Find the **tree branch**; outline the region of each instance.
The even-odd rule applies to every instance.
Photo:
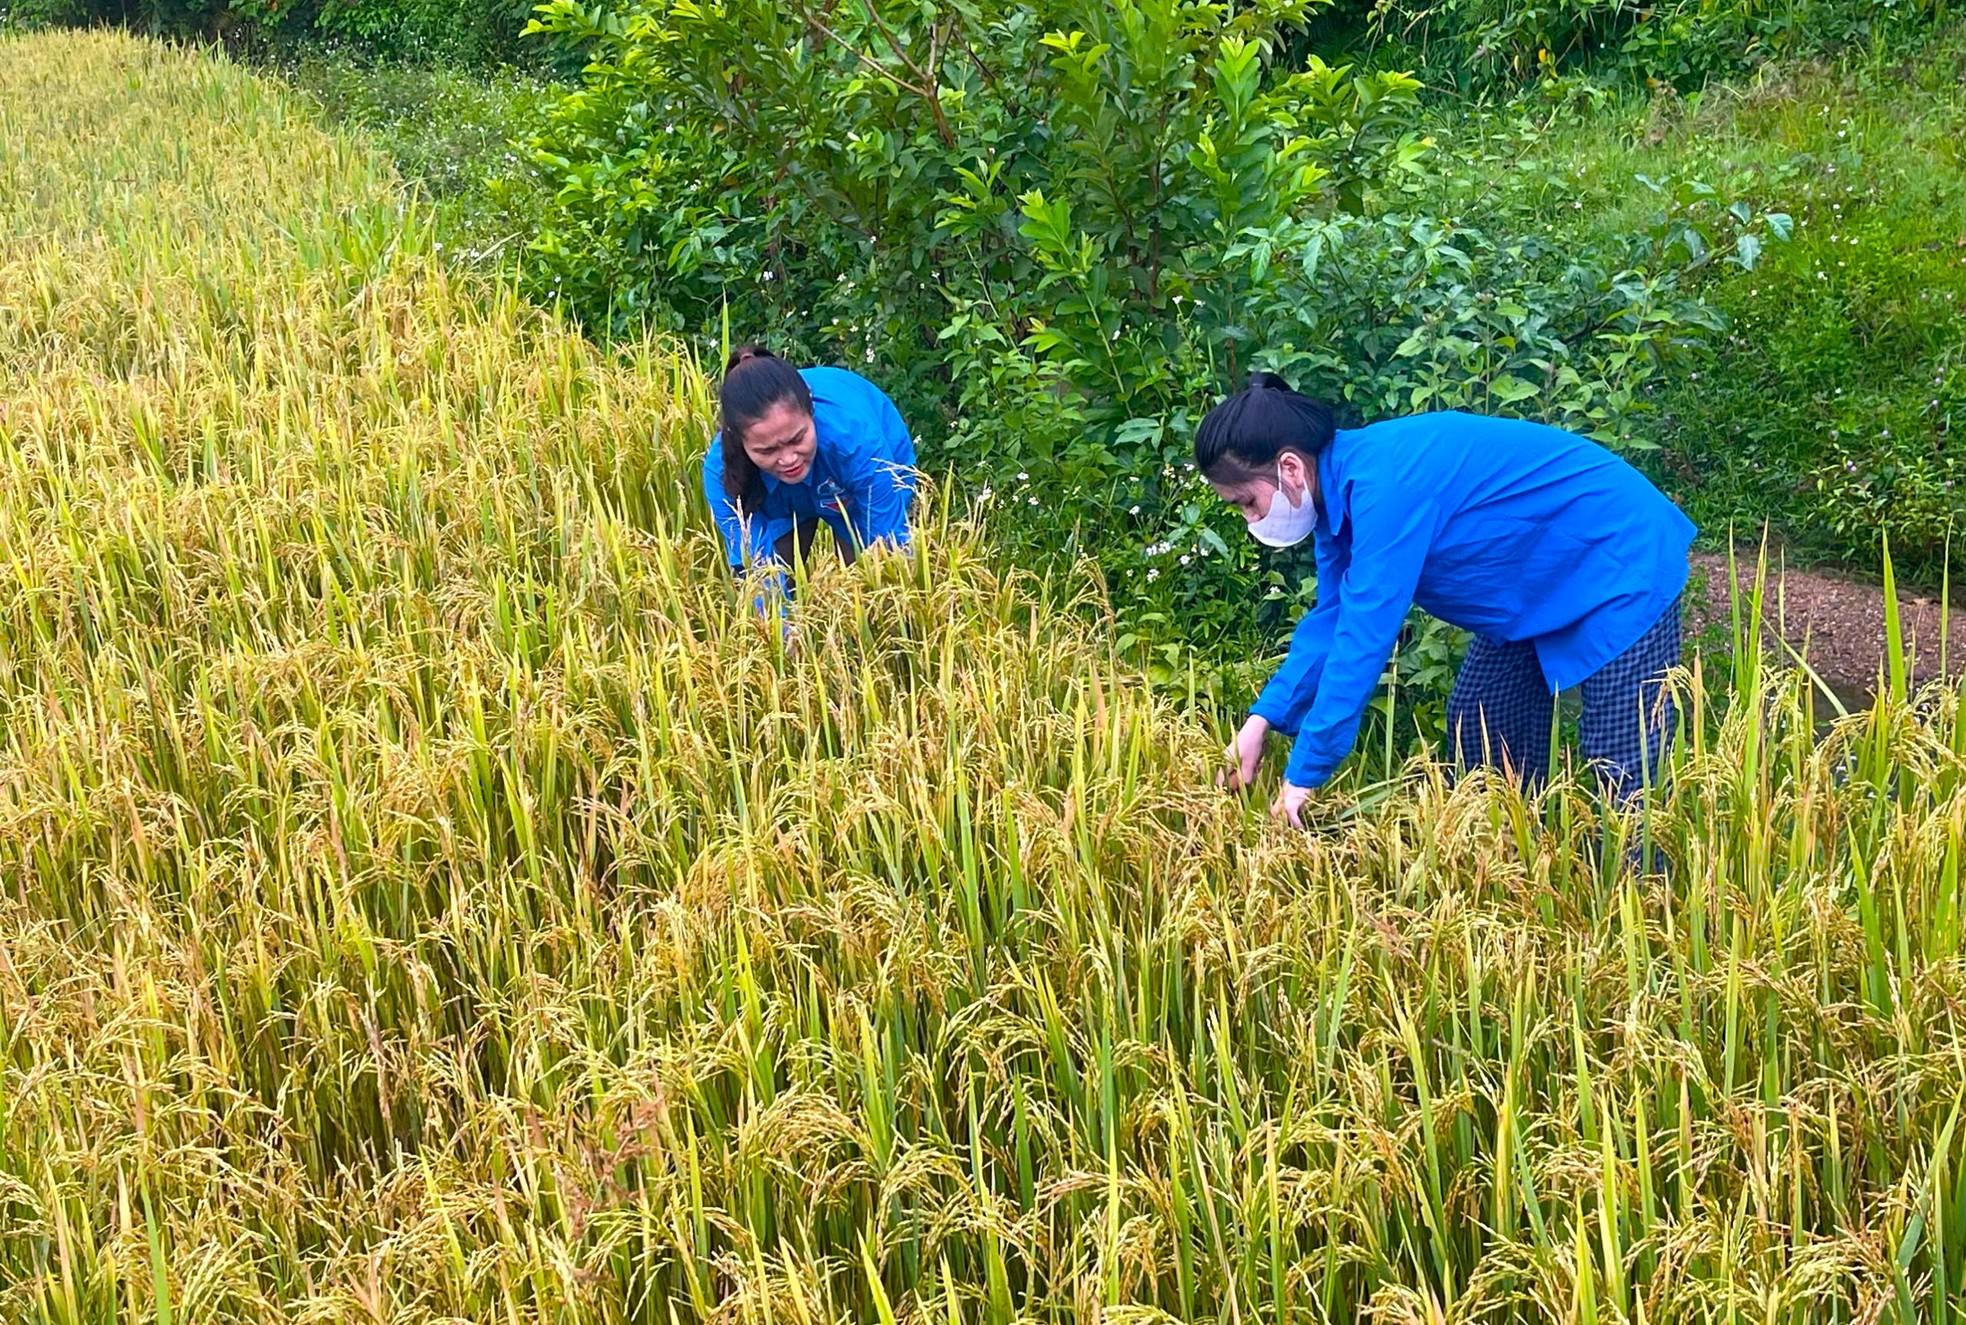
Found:
[[[800,5],[798,11],[809,27],[851,54],[864,66],[899,88],[922,99],[929,108],[938,132],[945,146],[954,147],[956,140],[936,93],[936,84],[904,50],[892,32],[871,6],[866,7],[869,17],[881,31],[895,55],[914,74],[916,81],[911,82],[842,37],[807,7]]]
[[[945,146],[954,146],[955,138],[943,111],[937,94],[939,79],[915,61],[879,12],[876,0],[863,0],[862,8],[871,22],[879,29],[892,51],[914,75],[916,83],[915,91],[927,101]],[[932,67],[937,61],[937,41],[932,26],[929,62]]]

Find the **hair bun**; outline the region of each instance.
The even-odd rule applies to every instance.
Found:
[[[1259,370],[1249,373],[1245,389],[1256,390],[1273,390],[1289,392],[1293,390],[1290,384],[1282,377],[1274,372]]]
[[[731,353],[726,363],[725,372],[729,373],[740,365],[755,359],[770,359],[778,357],[768,347],[758,343],[748,343],[737,347]]]

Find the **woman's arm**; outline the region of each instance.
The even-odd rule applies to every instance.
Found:
[[[1349,563],[1344,572],[1331,629],[1330,647],[1312,702],[1300,726],[1285,772],[1286,783],[1304,789],[1327,781],[1352,748],[1363,713],[1385,669],[1413,601],[1424,565],[1442,519],[1438,504],[1408,494],[1353,489],[1349,517],[1352,533]]]
[[[769,522],[761,515],[745,516],[724,490],[721,438],[714,440],[705,458],[703,474],[704,491],[711,513],[725,544],[727,559],[733,570],[741,573],[745,568],[766,562],[777,563],[775,550],[767,536]],[[787,586],[782,569],[776,577],[781,595]],[[765,603],[761,598],[758,603],[762,611]]]
[[[1346,560],[1336,539],[1320,535],[1316,540],[1317,594],[1315,604],[1293,631],[1285,659],[1250,709],[1253,715],[1264,718],[1273,729],[1294,737],[1313,701],[1332,642]]]
[[[1295,736],[1313,703],[1330,653],[1338,614],[1338,596],[1326,593],[1300,621],[1293,631],[1285,658],[1250,708],[1251,714],[1264,718],[1273,730]]]

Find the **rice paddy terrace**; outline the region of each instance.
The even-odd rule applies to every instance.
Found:
[[[359,144],[320,131],[275,89],[225,62],[107,34],[0,39],[0,1317],[10,1321],[724,1321],[1946,1321],[1960,1305],[1966,1245],[1960,854],[1966,823],[1966,732],[1954,694],[1886,685],[1874,709],[1819,730],[1806,687],[1743,650],[1732,675],[1688,677],[1689,731],[1672,784],[1626,821],[1567,784],[1536,800],[1417,766],[1393,784],[1333,792],[1302,836],[1213,790],[1218,738],[1121,666],[1096,609],[1061,615],[961,523],[944,519],[913,558],[875,556],[816,577],[792,650],[729,580],[694,486],[710,405],[696,367],[661,341],[604,354],[551,314],[442,264],[420,207]],[[1659,843],[1670,871],[1638,878],[1620,867],[1631,833]]]

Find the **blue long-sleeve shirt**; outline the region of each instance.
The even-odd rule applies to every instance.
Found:
[[[1296,627],[1287,656],[1251,710],[1295,739],[1284,777],[1293,784],[1313,788],[1328,780],[1348,753],[1411,605],[1470,631],[1505,641],[1531,641],[1552,691],[1576,685],[1635,643],[1684,590],[1694,526],[1659,490],[1622,459],[1585,438],[1544,424],[1441,411],[1340,431],[1317,460],[1321,507],[1314,531],[1318,581],[1317,605]]]
[[[905,547],[910,540],[909,511],[916,478],[914,442],[895,405],[877,386],[848,369],[817,367],[800,370],[812,397],[817,452],[801,481],[787,484],[768,472],[760,474],[765,493],[760,510],[744,515],[725,492],[722,432],[714,435],[704,461],[704,491],[734,569],[775,560],[775,543],[806,520],[824,520],[843,544],[861,549],[883,541]]]

